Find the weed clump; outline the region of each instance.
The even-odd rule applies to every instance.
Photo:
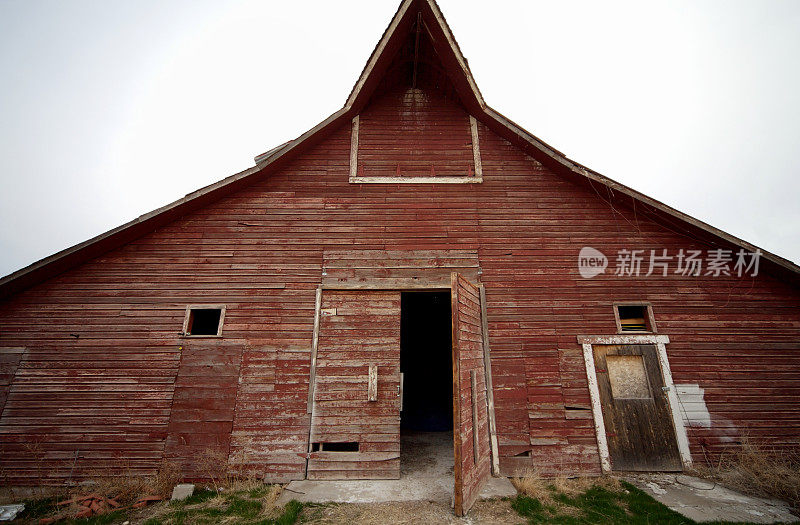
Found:
[[[783,500],[789,503],[796,509],[800,509],[800,452],[796,449],[787,450],[769,446],[751,438],[746,437],[741,440],[741,446],[731,447],[723,452],[713,461],[708,461],[706,465],[697,465],[693,473],[701,477],[707,478],[733,489],[758,496]]]

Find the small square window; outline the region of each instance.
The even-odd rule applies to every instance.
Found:
[[[651,307],[649,304],[641,303],[623,303],[614,305],[615,316],[618,330],[619,333],[654,333],[656,329]]]
[[[225,310],[225,306],[211,305],[191,305],[187,307],[183,330],[183,335],[188,336],[195,336],[216,337],[221,336]]]

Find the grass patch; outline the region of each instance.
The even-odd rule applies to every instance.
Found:
[[[304,505],[296,501],[289,502],[282,508],[276,506],[275,501],[280,494],[280,486],[261,485],[261,486],[240,487],[240,490],[220,494],[214,490],[200,490],[182,502],[174,503],[166,507],[163,513],[146,521],[144,525],[173,525],[215,523],[254,525],[291,525],[296,523]]]
[[[621,524],[642,525],[656,523],[670,525],[689,525],[695,523],[689,519],[663,505],[629,483],[619,481],[614,478],[590,478],[543,480],[535,476],[527,476],[513,480],[520,493],[511,503],[513,509],[531,523],[548,523],[565,525],[602,524],[612,523]]]
[[[48,516],[56,510],[56,504],[59,498],[52,497],[35,500],[26,500],[22,502],[25,506],[23,511],[17,515],[17,519],[31,520],[35,521]]]
[[[261,485],[261,486],[248,490],[248,496],[253,499],[259,499],[264,497],[268,495],[272,489],[272,486],[268,485]]]
[[[225,512],[225,515],[232,516],[236,516],[247,520],[256,518],[260,513],[262,509],[262,505],[260,501],[256,501],[252,500],[235,497],[232,498],[228,507]]]
[[[292,500],[285,505],[283,514],[282,514],[274,521],[275,525],[291,525],[297,522],[299,516],[303,509],[304,504],[294,500]]]
[[[182,505],[182,506],[199,504],[218,496],[218,493],[214,490],[202,488],[194,491],[193,494],[184,500],[183,501],[174,503],[174,505]]]

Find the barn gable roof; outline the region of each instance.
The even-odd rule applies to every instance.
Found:
[[[180,217],[247,186],[258,178],[281,167],[298,153],[314,145],[362,110],[380,83],[395,55],[417,21],[421,20],[438,58],[465,109],[490,129],[559,174],[578,183],[590,186],[600,198],[617,204],[638,206],[637,210],[680,234],[714,244],[739,246],[749,251],[760,250],[765,261],[794,283],[800,282],[800,266],[681,212],[598,173],[570,159],[525,130],[486,104],[471,73],[468,63],[461,52],[435,0],[404,0],[378,43],[342,108],[299,137],[255,157],[255,166],[191,193],[176,201],[93,238],[43,259],[0,279],[0,298],[4,298],[120,246]]]

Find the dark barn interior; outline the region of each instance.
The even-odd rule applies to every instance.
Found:
[[[401,413],[401,430],[431,432],[453,431],[453,424],[451,324],[450,291],[438,292],[406,292],[401,295],[401,371],[404,377],[403,396],[403,409]]]

